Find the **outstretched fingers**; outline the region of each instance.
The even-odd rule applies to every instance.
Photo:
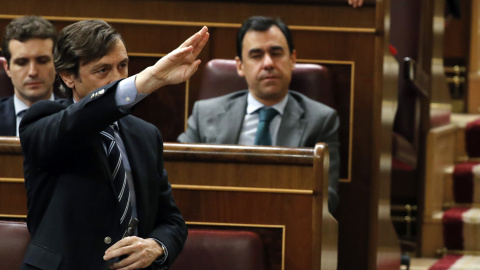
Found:
[[[205,45],[209,39],[209,34],[207,31],[203,36],[203,37],[194,47],[194,51],[193,49],[192,53],[195,57],[196,58],[203,49]]]
[[[197,71],[199,66],[201,62],[202,61],[198,59],[196,60],[186,68],[184,76],[184,80],[186,81],[187,80]]]
[[[182,48],[190,46],[196,47],[203,39],[208,32],[208,29],[205,25],[202,29],[190,37],[178,47],[181,48]]]

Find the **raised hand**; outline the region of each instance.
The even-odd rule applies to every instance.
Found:
[[[137,75],[136,81],[136,85],[138,92],[148,94],[157,89],[165,85],[172,84],[177,84],[188,80],[196,71],[201,61],[197,57],[202,50],[209,38],[208,28],[204,26],[201,30],[189,38],[176,49],[160,59],[154,66],[149,67]]]

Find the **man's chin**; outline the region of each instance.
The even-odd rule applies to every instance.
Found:
[[[38,89],[30,89],[25,92],[24,91],[24,95],[28,100],[32,101],[36,101],[50,98],[51,95],[49,91],[44,89],[40,89],[40,88]]]

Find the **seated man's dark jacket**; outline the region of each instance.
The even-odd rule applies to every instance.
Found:
[[[338,137],[339,119],[335,110],[321,103],[315,101],[298,92],[289,91],[289,98],[284,111],[277,136],[277,146],[296,147],[314,147],[316,143],[321,142],[327,143],[330,155],[329,180],[329,209],[331,213],[335,211],[338,201],[339,165],[340,161],[339,152],[339,142]],[[178,137],[178,142],[191,143],[232,144],[237,144],[240,134],[247,105],[248,90],[243,90],[215,98],[197,101],[194,105],[192,113],[188,120],[188,129]]]
[[[0,98],[0,136],[16,136],[16,115],[15,110],[14,99],[13,95],[8,97]],[[55,96],[55,100],[58,100],[59,98]]]
[[[60,102],[46,101],[38,101],[27,111],[20,125],[20,137],[24,159],[24,171],[28,202],[28,228],[31,234],[31,242],[26,253],[22,269],[107,269],[107,264],[103,259],[104,251],[121,238],[118,213],[115,209],[118,205],[110,178],[111,174],[106,155],[99,133],[117,120],[130,165],[134,182],[139,223],[138,228],[138,236],[144,238],[154,238],[164,243],[168,250],[168,262],[161,266],[153,264],[152,268],[163,269],[170,266],[182,249],[187,235],[185,222],[174,201],[163,165],[163,143],[160,133],[156,127],[133,116],[122,113],[116,105],[114,94],[116,90],[117,82],[104,87],[104,91],[98,89],[74,105],[71,99]],[[105,237],[111,237],[111,243],[106,245]]]

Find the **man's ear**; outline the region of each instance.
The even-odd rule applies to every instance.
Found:
[[[6,73],[9,77],[11,77],[8,63],[5,58],[5,61],[3,63],[3,67]]]
[[[240,77],[244,77],[243,67],[243,63],[241,59],[237,56],[236,58],[235,56],[236,63],[237,73]]]
[[[72,73],[68,71],[62,71],[58,73],[61,79],[62,79],[66,86],[67,86],[72,89],[74,89],[75,84],[74,80],[76,76]]]
[[[296,61],[296,50],[293,50],[291,54],[290,59],[292,67],[291,66],[292,70],[294,70]]]

